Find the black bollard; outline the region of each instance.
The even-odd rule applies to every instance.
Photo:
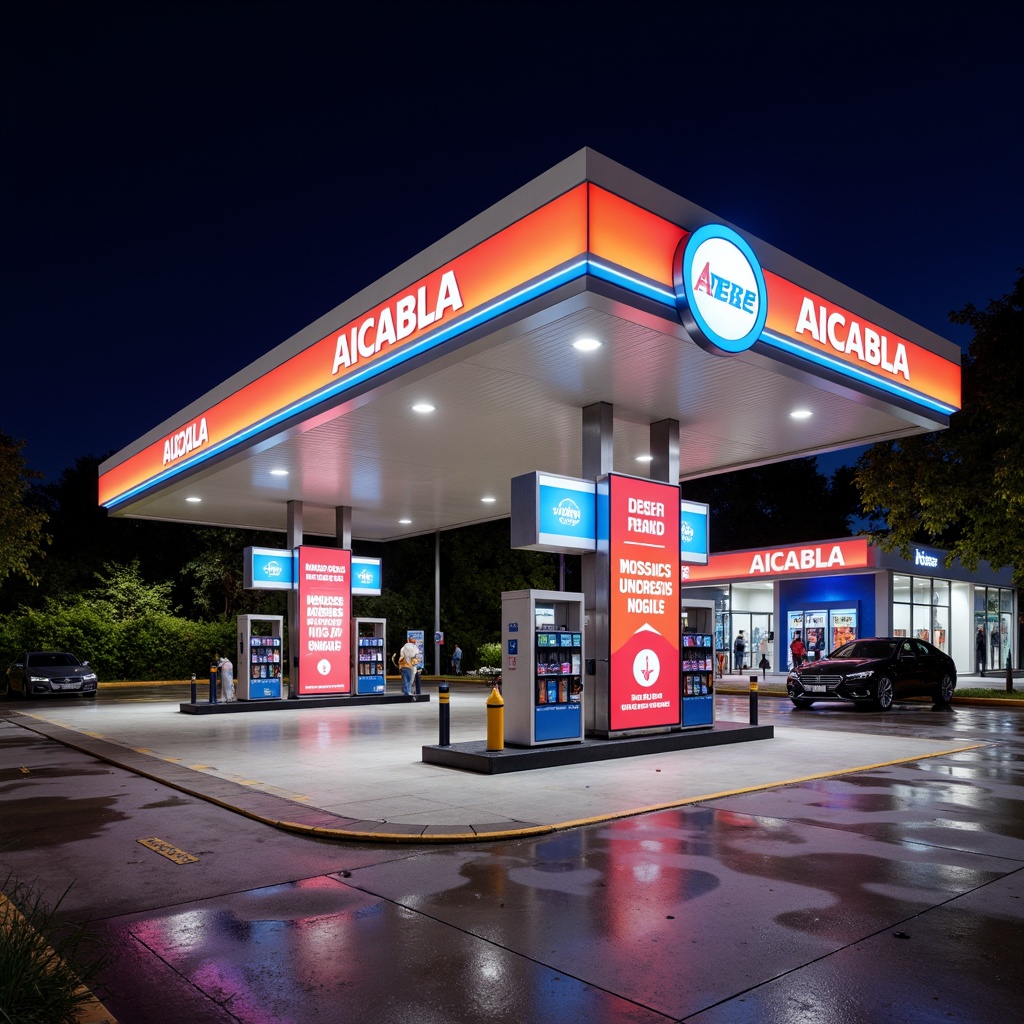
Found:
[[[194,705],[197,703],[197,693],[196,674],[192,672],[191,679],[191,704]]]
[[[450,685],[446,682],[440,682],[438,690],[439,722],[439,746],[450,746]]]
[[[749,701],[749,711],[750,725],[758,726],[758,682],[756,674],[749,677],[750,690]]]
[[[209,682],[210,686],[209,701],[210,704],[217,704],[217,678],[219,669],[218,664],[215,662],[210,665],[210,673]]]
[[[1011,652],[1008,652],[1006,662],[1005,688],[1008,693],[1013,691],[1013,672],[1012,667]]]

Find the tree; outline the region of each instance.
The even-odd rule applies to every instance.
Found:
[[[49,517],[32,500],[32,480],[40,478],[42,474],[28,469],[22,454],[24,442],[15,440],[0,431],[0,582],[13,575],[20,576],[35,584],[38,579],[31,565],[33,558],[43,554],[44,547],[50,543],[50,537],[43,531]]]
[[[814,457],[809,457],[685,482],[680,486],[683,499],[707,503],[710,509],[711,534],[710,541],[713,550],[720,551],[781,545],[849,535],[851,517],[857,513],[857,502],[849,486],[848,476],[838,469],[831,480],[819,471]]]
[[[996,568],[1013,565],[1015,584],[1024,586],[1024,362],[1019,356],[1024,334],[1024,268],[1019,268],[1014,289],[982,310],[971,304],[949,314],[952,322],[971,326],[974,334],[963,363],[962,410],[952,416],[947,430],[872,446],[856,464],[856,481],[866,513],[872,518],[873,539],[885,550],[897,549],[908,558],[912,542],[932,543],[947,550],[973,572],[982,559]]]

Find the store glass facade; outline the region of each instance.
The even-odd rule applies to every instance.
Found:
[[[974,614],[975,634],[980,627],[984,638],[984,652],[979,662],[984,661],[983,668],[997,670],[1005,668],[1008,658],[1013,665],[1012,639],[1013,635],[1013,591],[1006,587],[975,587]]]

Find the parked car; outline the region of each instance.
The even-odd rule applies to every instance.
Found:
[[[20,696],[26,698],[51,695],[78,694],[86,698],[95,698],[97,690],[97,675],[87,661],[82,661],[72,653],[53,651],[30,651],[22,653],[8,669],[6,674],[7,692],[8,697]]]
[[[804,664],[788,673],[787,690],[794,706],[805,709],[818,701],[839,701],[870,705],[880,710],[888,710],[895,699],[922,695],[931,697],[936,704],[949,704],[956,686],[956,669],[952,659],[931,644],[915,638],[886,637],[861,639],[846,643],[821,660]]]

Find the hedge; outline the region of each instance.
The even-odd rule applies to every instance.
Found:
[[[21,652],[28,650],[66,650],[91,663],[101,681],[188,679],[194,671],[200,679],[207,676],[212,655],[219,653],[233,654],[235,647],[235,619],[198,622],[163,613],[153,613],[123,621],[109,621],[84,602],[68,606],[52,606],[44,610],[28,609],[0,618],[0,647],[7,665]]]

